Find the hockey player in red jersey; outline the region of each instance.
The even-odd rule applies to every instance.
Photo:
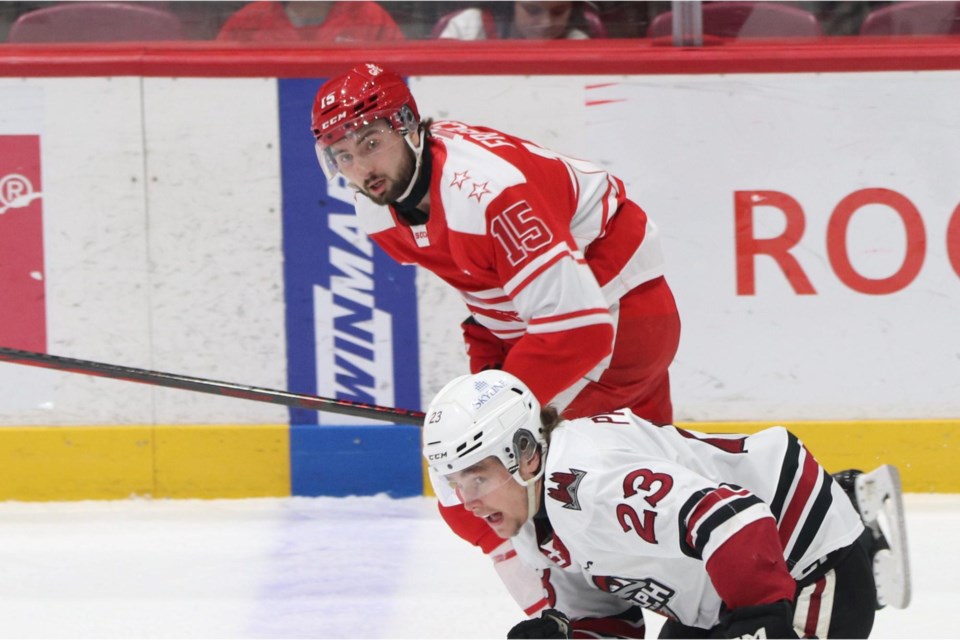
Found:
[[[329,179],[342,174],[357,191],[356,209],[361,228],[396,261],[426,267],[459,291],[470,313],[462,327],[472,372],[498,367],[526,380],[538,401],[556,406],[569,418],[627,407],[655,424],[672,422],[668,369],[678,346],[680,323],[674,298],[665,280],[657,228],[640,207],[628,198],[623,182],[595,164],[564,156],[503,132],[453,121],[422,122],[415,100],[400,77],[373,64],[363,64],[325,83],[316,96],[311,119],[319,159]],[[458,506],[440,508],[451,529],[492,557],[496,568],[519,605],[531,616],[546,606],[534,571],[520,565],[510,543]]]
[[[423,437],[425,457],[433,473],[448,482],[441,499],[462,504],[499,535],[513,539],[519,556],[541,570],[550,609],[513,627],[509,638],[582,637],[643,637],[643,623],[637,607],[667,616],[660,637],[820,637],[867,638],[873,625],[877,593],[868,539],[877,523],[876,511],[864,523],[846,494],[796,437],[780,426],[749,435],[711,435],[649,423],[626,409],[563,422],[552,409],[543,412],[530,389],[515,377],[501,370],[457,378],[441,390],[427,411]],[[898,591],[886,593],[891,604],[902,607],[909,601],[909,577],[898,485],[888,492],[887,532],[891,540],[889,569],[898,556],[903,568]],[[864,476],[897,477],[890,466]]]

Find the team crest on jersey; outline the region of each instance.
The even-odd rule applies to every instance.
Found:
[[[549,481],[557,486],[548,488],[547,493],[549,497],[562,503],[562,508],[581,511],[581,508],[577,493],[579,485],[586,473],[587,472],[571,468],[568,472],[555,472],[551,474]]]
[[[592,580],[595,586],[601,590],[614,595],[621,599],[630,601],[648,610],[661,612],[672,617],[677,618],[667,605],[676,593],[675,590],[650,578],[633,579],[610,576],[593,576]]]

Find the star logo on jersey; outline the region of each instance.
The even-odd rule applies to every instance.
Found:
[[[486,181],[482,183],[473,182],[472,190],[468,197],[469,198],[476,198],[479,203],[483,196],[492,192],[487,188],[488,182]]]
[[[574,510],[581,510],[577,492],[580,483],[587,472],[571,468],[569,472],[555,472],[551,474],[549,481],[557,486],[548,488],[547,493],[549,497],[562,503],[563,508]]]
[[[465,182],[469,177],[468,171],[463,171],[461,172],[455,172],[454,177],[449,186],[458,188],[458,190],[462,190],[463,186]]]

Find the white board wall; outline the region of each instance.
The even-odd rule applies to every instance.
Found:
[[[499,127],[563,152],[596,160],[627,181],[629,191],[661,227],[668,261],[667,272],[681,308],[684,334],[672,373],[677,420],[769,420],[957,417],[960,405],[960,277],[950,265],[946,228],[960,201],[960,131],[953,122],[960,77],[957,72],[615,77],[415,77],[410,80],[423,115]],[[275,388],[286,386],[280,179],[276,80],[267,79],[0,79],[0,91],[31,90],[42,111],[48,349],[50,353]],[[0,424],[253,423],[286,421],[283,407],[0,364]],[[852,290],[839,279],[826,252],[827,229],[838,202],[862,189],[886,189],[905,196],[920,211],[927,247],[921,271],[909,285],[894,293],[871,296]],[[737,295],[735,193],[778,192],[798,203],[806,229],[791,252],[817,293],[799,296],[772,258],[757,256],[754,295]],[[418,275],[423,403],[450,378],[466,370],[458,326],[467,313],[456,295],[429,274]],[[882,279],[898,269],[907,250],[902,221],[888,206],[868,205],[852,216],[844,244],[852,266],[864,276]],[[782,234],[786,216],[774,206],[753,208],[756,238]],[[0,135],[15,120],[0,107]]]

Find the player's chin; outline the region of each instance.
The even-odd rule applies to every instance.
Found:
[[[402,194],[402,191],[397,189],[383,190],[379,195],[367,192],[367,194],[374,203],[381,206],[395,205]]]

